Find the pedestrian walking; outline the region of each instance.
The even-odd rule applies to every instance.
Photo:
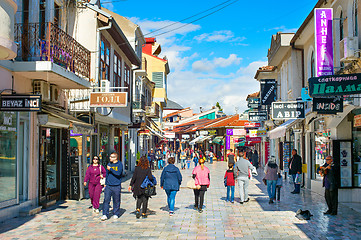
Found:
[[[289,161],[289,173],[292,177],[294,184],[294,190],[290,193],[295,194],[299,194],[300,192],[300,183],[298,179],[296,179],[296,177],[299,178],[301,177],[302,169],[302,161],[301,157],[297,154],[297,150],[293,148],[292,153],[292,157]]]
[[[259,166],[259,158],[257,150],[254,150],[253,154],[252,155],[252,161],[251,161],[253,165],[257,170]]]
[[[193,161],[196,168],[199,160],[199,155],[197,151],[195,151],[193,157]]]
[[[210,164],[214,164],[213,163],[214,154],[213,151],[210,151],[209,156],[210,160]]]
[[[123,171],[123,167],[122,163],[118,159],[118,154],[114,151],[110,156],[110,162],[107,166],[105,187],[104,191],[103,214],[101,218],[102,221],[109,219],[109,205],[112,197],[113,201],[113,218],[118,220],[120,212],[121,189],[121,179]]]
[[[280,201],[281,187],[282,189],[283,181],[282,176],[279,172],[278,175],[276,186],[276,195],[277,201]]]
[[[337,174],[338,170],[336,166],[334,165],[332,156],[327,156],[326,158],[326,162],[323,166],[322,165],[318,171],[323,177],[323,187],[325,187],[325,198],[328,208],[328,210],[323,214],[337,215],[338,201],[338,191]]]
[[[228,163],[232,163],[234,166],[235,162],[235,154],[233,153],[233,149],[229,149],[229,151],[227,155],[227,157]]]
[[[195,185],[201,187],[198,189],[194,189],[195,203],[194,208],[198,210],[199,214],[203,212],[203,206],[205,193],[210,184],[210,172],[208,168],[204,166],[204,159],[200,159],[199,161],[200,165],[194,168],[193,173],[192,171],[192,176],[195,180]]]
[[[180,154],[181,164],[181,169],[185,169],[186,165],[186,160],[187,156],[185,151],[183,150],[182,149]]]
[[[224,177],[226,185],[227,191],[227,193],[226,202],[231,201],[229,202],[234,203],[234,198],[235,182],[235,178],[234,169],[233,171],[234,164],[232,163],[228,163],[228,169],[226,172]]]
[[[165,190],[167,197],[168,206],[169,210],[169,214],[171,217],[174,213],[175,202],[175,198],[181,184],[182,180],[182,176],[178,168],[174,165],[175,161],[174,157],[170,157],[168,160],[168,166],[165,167],[162,172],[161,177],[160,184],[161,188]]]
[[[187,165],[187,169],[191,168],[190,167],[191,161],[190,157],[187,157],[186,163]]]
[[[240,195],[240,204],[242,204],[249,201],[249,197],[248,192],[249,181],[250,171],[252,172],[253,168],[254,168],[252,164],[246,159],[246,154],[244,150],[240,150],[239,153],[238,159],[236,163],[234,168],[234,172],[236,176],[236,181],[238,182]]]
[[[100,180],[105,178],[106,176],[106,172],[105,168],[101,165],[100,166],[99,158],[98,156],[94,156],[92,160],[92,163],[87,169],[84,180],[84,186],[86,186],[89,181],[88,186],[89,194],[91,201],[93,212],[98,213],[99,213],[99,203],[100,197],[102,190],[103,187]]]
[[[134,171],[128,190],[133,192],[133,197],[137,200],[136,203],[136,218],[140,218],[141,215],[144,219],[145,218],[147,217],[146,213],[148,205],[149,195],[148,197],[145,193],[145,189],[140,187],[142,184],[146,177],[148,177],[152,182],[153,178],[150,167],[149,168],[149,163],[145,157],[141,157],[137,166]]]
[[[150,166],[150,167],[153,171],[155,167],[154,164],[156,157],[155,153],[154,152],[153,148],[152,148],[149,154],[148,154]]]
[[[271,156],[271,157],[268,162],[265,169],[265,178],[267,182],[267,190],[269,197],[269,204],[270,204],[274,203],[276,196],[276,187],[278,176],[279,171],[278,166],[276,163],[276,160],[274,156]]]

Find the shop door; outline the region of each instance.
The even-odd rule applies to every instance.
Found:
[[[19,113],[21,118],[19,122],[18,141],[18,172],[19,180],[18,184],[19,192],[19,202],[26,201],[28,197],[28,177],[29,145],[29,137],[28,133],[29,127],[29,123],[28,119],[25,119],[29,116],[28,115],[23,113]]]

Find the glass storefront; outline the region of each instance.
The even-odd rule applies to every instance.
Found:
[[[17,184],[16,179],[17,161],[16,157],[17,147],[17,113],[13,112],[0,112],[0,187],[0,202],[16,199],[17,196],[16,191],[17,191],[16,186]]]
[[[315,146],[314,150],[315,168],[315,172],[318,167],[323,165],[325,162],[326,157],[331,154],[332,145],[332,141],[330,138],[330,129],[327,129],[324,119],[320,119],[315,121],[314,142],[314,146]],[[316,174],[316,179],[318,179],[322,180],[322,177],[318,174]]]
[[[352,165],[353,183],[353,187],[361,187],[361,126],[360,122],[361,116],[361,109],[358,109],[353,111],[354,117],[352,136],[353,137],[352,146],[353,151],[352,158]]]
[[[105,166],[106,166],[109,161],[109,140],[110,130],[109,126],[101,125],[100,124],[99,130],[100,150],[99,155],[98,153],[102,165]]]

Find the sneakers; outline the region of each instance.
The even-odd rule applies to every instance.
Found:
[[[148,217],[147,216],[147,215],[143,213],[142,216],[143,219]]]
[[[199,213],[202,213],[203,211],[200,207],[198,210]]]
[[[109,218],[105,215],[104,214],[101,218],[102,221],[104,221],[108,219]]]
[[[269,204],[273,204],[274,202],[271,198],[269,201]]]
[[[174,214],[174,212],[170,211],[169,214],[169,216],[173,216]]]
[[[140,212],[140,210],[137,210],[136,213],[136,218],[139,219],[141,215]]]
[[[234,204],[234,201],[231,201],[232,204]]]
[[[116,214],[115,216],[114,214],[113,219],[118,219],[119,218]]]
[[[95,209],[93,210],[95,213],[99,213],[99,209]]]
[[[249,202],[250,199],[248,197],[247,200],[243,201],[245,202]]]

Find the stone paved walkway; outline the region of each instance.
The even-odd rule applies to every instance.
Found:
[[[184,180],[181,189],[176,198],[176,211],[174,216],[169,216],[166,205],[166,197],[165,192],[158,188],[158,195],[151,199],[149,204],[150,214],[147,219],[135,219],[135,201],[131,194],[126,191],[129,181],[128,179],[123,185],[121,210],[122,216],[116,220],[112,219],[102,222],[99,215],[93,214],[89,208],[91,200],[73,201],[68,201],[61,203],[34,216],[17,218],[0,223],[0,239],[361,239],[361,214],[354,211],[344,206],[340,206],[338,216],[325,216],[321,213],[326,209],[323,197],[304,189],[300,195],[290,195],[291,187],[287,183],[282,190],[281,202],[269,205],[265,186],[261,184],[262,174],[251,181],[250,188],[251,201],[241,206],[237,196],[235,205],[225,202],[225,189],[223,185],[223,178],[227,163],[217,162],[212,165],[207,164],[211,171],[211,185],[206,194],[205,207],[204,212],[200,214],[193,209],[194,200],[192,191],[184,187],[191,174],[191,170],[182,170]],[[308,209],[314,215],[310,221],[302,221],[295,218],[295,212],[299,209]],[[159,180],[160,171],[153,172]],[[238,196],[238,187],[235,194]]]

